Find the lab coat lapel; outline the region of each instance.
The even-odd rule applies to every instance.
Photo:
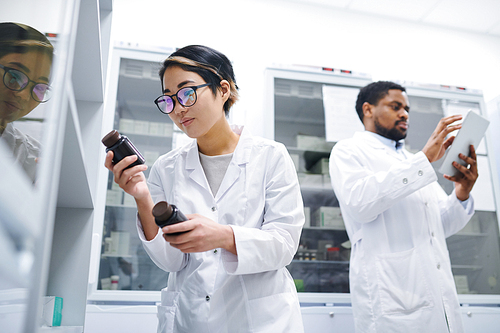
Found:
[[[378,140],[370,134],[365,132],[356,132],[357,137],[361,139],[369,146],[374,149],[381,150],[385,151],[387,154],[399,160],[404,160],[405,158],[403,155],[399,154],[394,150],[396,149],[392,149],[380,141]]]
[[[245,166],[249,161],[251,152],[252,144],[252,139],[247,129],[243,129],[241,133],[239,141],[237,146],[233,154],[233,157],[226,171],[225,175],[217,193],[215,198],[217,202],[233,185],[241,176]]]
[[[210,192],[211,191],[208,184],[204,171],[199,160],[199,156],[197,144],[196,140],[194,140],[190,148],[187,153],[186,162],[186,171],[190,178],[200,185],[202,187],[206,189]]]

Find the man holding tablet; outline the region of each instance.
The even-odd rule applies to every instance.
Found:
[[[333,188],[338,199],[351,244],[350,287],[356,332],[463,332],[460,309],[445,239],[463,228],[474,213],[474,204],[470,193],[478,175],[474,145],[470,147],[470,157],[460,154],[459,158],[465,162],[465,166],[452,162],[459,174],[443,177],[455,183],[455,190],[448,196],[437,182],[437,175],[430,163],[442,158],[447,148],[453,143],[454,137],[447,138],[448,134],[462,127],[455,123],[463,118],[459,115],[446,117],[441,119],[422,151],[412,155],[405,149],[403,140],[407,133],[410,106],[405,88],[392,82],[380,81],[369,84],[360,90],[356,104],[356,110],[365,128],[365,132],[357,132],[352,138],[339,141],[333,149],[330,158],[330,172]]]

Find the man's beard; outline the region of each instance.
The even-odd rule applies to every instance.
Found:
[[[402,139],[406,138],[407,132],[408,131],[403,132],[396,127],[401,120],[400,120],[396,122],[394,127],[389,129],[388,129],[384,127],[379,123],[378,119],[375,119],[374,122],[376,133],[382,136],[392,140],[397,141],[396,142]]]

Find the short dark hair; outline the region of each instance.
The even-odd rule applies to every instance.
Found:
[[[159,73],[163,92],[164,88],[163,83],[164,73],[169,66],[177,66],[187,71],[194,72],[201,76],[206,82],[211,84],[212,93],[216,95],[217,89],[221,88],[220,82],[225,79],[229,82],[231,91],[229,99],[224,104],[224,111],[227,116],[231,107],[238,99],[238,90],[232,65],[228,58],[220,52],[206,46],[200,45],[190,45],[177,50],[171,54],[163,63]]]
[[[54,50],[53,46],[45,35],[31,27],[23,24],[11,22],[2,22],[0,25],[0,58],[13,53],[18,53],[22,54],[31,51],[36,51],[44,53],[48,55],[52,61]]]
[[[389,81],[378,81],[369,84],[361,89],[357,97],[356,106],[356,111],[362,123],[364,118],[363,109],[363,104],[366,102],[372,105],[377,105],[380,100],[386,96],[391,89],[396,89],[405,92],[406,90],[404,87],[396,83]]]

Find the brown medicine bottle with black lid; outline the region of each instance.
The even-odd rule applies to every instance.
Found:
[[[156,224],[161,228],[165,226],[183,222],[188,220],[186,216],[174,205],[170,205],[165,201],[160,201],[152,208],[152,213],[155,219]],[[181,234],[184,232],[178,233],[173,233],[169,235],[174,235]]]
[[[145,163],[145,159],[142,155],[127,137],[119,134],[117,130],[112,130],[101,140],[103,144],[107,147],[105,152],[113,151],[114,155],[112,161],[114,165],[124,158],[131,155],[137,155],[138,159],[127,167],[128,168]]]

